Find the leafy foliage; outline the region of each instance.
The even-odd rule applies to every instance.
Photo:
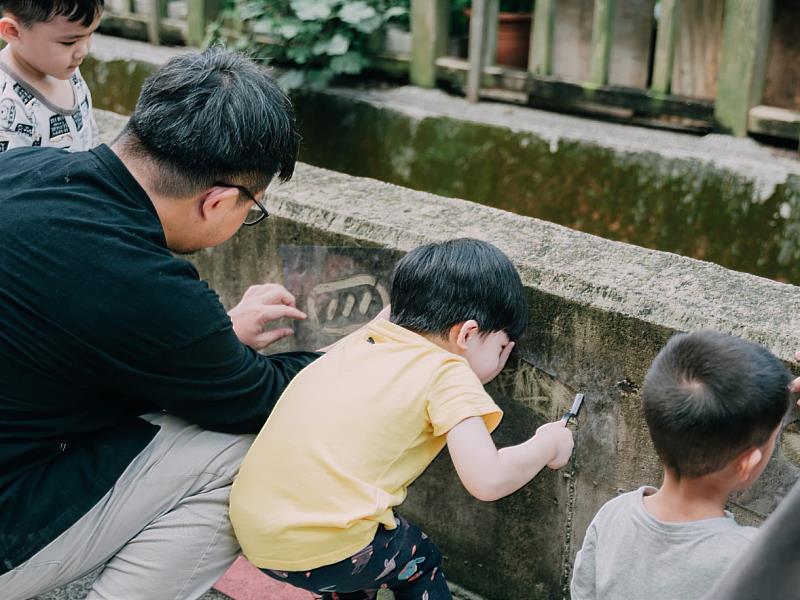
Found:
[[[236,0],[223,18],[229,22],[243,24],[240,28],[244,35],[236,44],[238,49],[247,50],[257,58],[269,59],[290,67],[278,80],[288,90],[305,84],[317,89],[328,85],[333,77],[342,74],[359,74],[367,64],[367,51],[370,40],[379,34],[389,20],[408,17],[409,0]],[[209,42],[219,38],[223,29],[219,24],[210,33]]]

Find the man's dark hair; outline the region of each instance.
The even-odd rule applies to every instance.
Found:
[[[72,22],[79,22],[85,27],[89,27],[104,8],[104,0],[0,0],[0,12],[13,14],[25,27],[30,27],[37,23],[50,21],[59,16],[63,16]]]
[[[413,331],[446,335],[453,325],[474,319],[484,334],[504,330],[512,341],[520,338],[527,324],[528,308],[524,290],[518,273],[509,258],[492,244],[474,239],[462,238],[418,247],[406,254],[397,264],[393,272],[390,297],[392,322]]]
[[[291,102],[268,73],[242,54],[215,47],[200,53],[189,53],[172,58],[144,82],[136,107],[118,141],[126,152],[148,160],[157,170],[154,179],[159,193],[173,197],[186,197],[202,191],[217,181],[242,185],[252,191],[264,189],[276,174],[284,181],[290,179],[295,165],[299,142]]]
[[[656,451],[666,467],[678,478],[695,478],[720,470],[739,454],[766,442],[787,411],[790,400],[788,386],[790,375],[782,363],[765,348],[730,335],[708,330],[673,336],[656,357],[645,378],[643,393],[645,416]]]

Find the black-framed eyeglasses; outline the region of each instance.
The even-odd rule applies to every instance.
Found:
[[[256,224],[269,216],[269,214],[262,199],[262,201],[257,200],[253,194],[248,189],[243,186],[222,182],[216,182],[211,185],[238,189],[240,193],[250,200],[260,209],[260,213],[256,217],[251,217],[249,212],[242,225],[251,226]]]

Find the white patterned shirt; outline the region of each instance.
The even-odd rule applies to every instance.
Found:
[[[29,84],[5,64],[0,61],[0,153],[16,147],[33,146],[46,146],[62,148],[72,151],[88,150],[98,144],[98,131],[92,112],[92,102],[90,92],[78,69],[69,79],[73,94],[74,102],[71,108],[58,107],[43,96],[39,90]]]

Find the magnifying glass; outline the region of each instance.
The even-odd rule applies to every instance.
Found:
[[[577,393],[570,409],[566,412],[564,414],[561,420],[569,424],[570,420],[576,419],[578,415],[583,404],[584,398],[584,393]]]

